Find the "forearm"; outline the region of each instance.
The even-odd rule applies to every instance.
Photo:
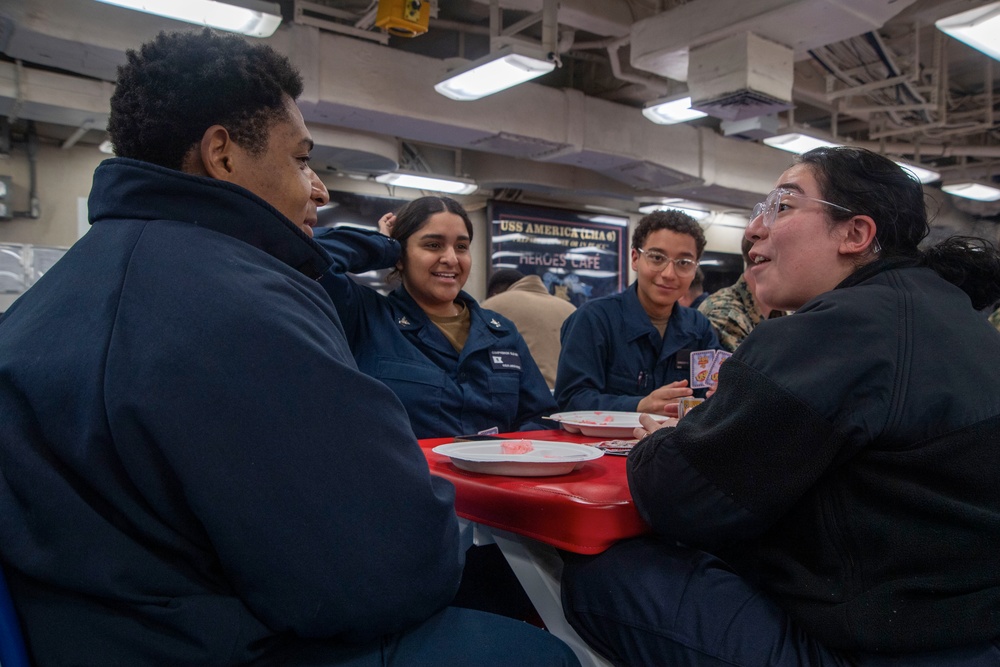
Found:
[[[392,267],[399,259],[401,250],[398,242],[374,230],[364,230],[353,228],[339,228],[326,230],[316,233],[315,240],[332,256],[333,262],[330,272],[335,274],[358,273]]]
[[[731,359],[724,364],[717,394],[683,418],[675,429],[662,429],[640,442],[628,460],[630,487],[638,509],[658,534],[703,548],[754,537],[787,512],[794,503],[821,478],[840,448],[833,426],[797,398]]]

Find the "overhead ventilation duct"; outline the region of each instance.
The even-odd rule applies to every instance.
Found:
[[[792,92],[794,74],[792,49],[760,37],[752,33],[744,32],[692,49],[689,55],[688,84],[692,108],[717,118],[729,121],[739,120],[776,113],[793,107]]]
[[[753,0],[692,0],[662,13],[635,22],[630,29],[630,63],[634,68],[679,81],[687,81],[689,56],[696,48],[720,42],[733,35],[749,33],[792,48],[794,59],[805,59],[810,50],[875,30],[917,0]]]
[[[778,134],[780,126],[780,121],[777,115],[764,115],[740,120],[724,121],[719,125],[725,137],[735,137],[746,140],[759,140],[772,137]]]

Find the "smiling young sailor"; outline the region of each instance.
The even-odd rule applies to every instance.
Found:
[[[464,209],[453,198],[421,197],[379,220],[381,233],[348,228],[316,232],[317,240],[333,257],[333,266],[321,280],[336,305],[360,370],[386,383],[404,404],[417,437],[441,437],[472,433],[496,427],[501,432],[545,427],[534,420],[557,409],[545,381],[515,325],[499,314],[482,308],[463,289],[471,268],[472,225]],[[388,297],[355,282],[347,274],[391,267],[401,276],[401,283]]]
[[[689,368],[682,350],[692,351],[722,348],[708,318],[695,309],[682,306],[678,300],[687,295],[707,240],[696,220],[678,210],[652,212],[640,220],[633,233],[631,260],[637,279],[626,291],[588,301],[566,319],[561,332],[562,349],[556,378],[555,397],[564,411],[588,410],[637,411],[676,416],[678,399],[694,394],[688,386]]]

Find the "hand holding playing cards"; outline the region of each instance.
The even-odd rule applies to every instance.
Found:
[[[688,380],[680,380],[657,388],[647,396],[640,400],[637,408],[638,412],[667,415],[667,416],[677,417],[677,400],[683,397],[692,396],[693,392],[688,386]]]

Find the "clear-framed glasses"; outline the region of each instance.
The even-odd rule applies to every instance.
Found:
[[[661,252],[653,250],[648,251],[637,247],[637,251],[644,256],[649,265],[655,270],[660,271],[664,270],[668,264],[673,263],[674,269],[678,276],[685,276],[692,275],[696,272],[699,262],[690,258],[671,258]]]
[[[793,199],[804,200],[822,204],[847,213],[854,214],[850,209],[818,198],[810,197],[795,191],[779,188],[770,192],[764,200],[754,206],[750,220],[751,224],[760,215],[762,224],[769,229],[774,225],[780,211],[786,210],[782,207],[787,206],[787,199]],[[882,251],[878,238],[873,238],[870,248],[876,254]]]
[[[752,212],[750,222],[762,215],[762,223],[766,228],[771,228],[777,219],[779,213],[787,203],[788,198],[810,201],[826,205],[848,213],[853,213],[849,209],[831,202],[807,196],[800,193],[782,188],[778,188],[770,192],[763,202],[756,204]]]

